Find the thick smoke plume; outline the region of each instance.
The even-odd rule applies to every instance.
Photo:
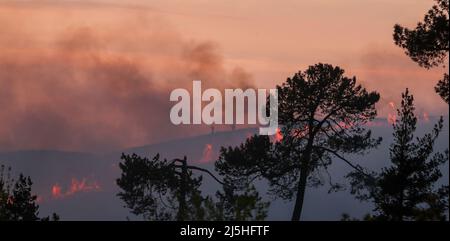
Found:
[[[188,127],[173,126],[169,119],[169,110],[173,104],[169,100],[169,92],[175,88],[191,89],[192,80],[202,80],[205,88],[210,87],[219,88],[240,87],[245,88],[251,85],[251,76],[240,68],[227,70],[217,46],[213,43],[185,39],[159,17],[148,13],[115,9],[91,11],[83,8],[53,8],[48,6],[36,9],[0,4],[0,118],[0,150],[31,149],[53,149],[98,151],[153,143],[183,136],[210,132],[207,126]]]

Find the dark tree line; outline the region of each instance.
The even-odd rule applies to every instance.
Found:
[[[414,140],[417,121],[414,111],[413,97],[406,91],[403,95],[401,107],[398,111],[398,118],[394,124],[394,141],[390,149],[391,166],[385,168],[380,172],[370,172],[358,164],[347,159],[346,155],[363,155],[380,144],[382,138],[373,138],[366,124],[376,117],[375,105],[379,99],[378,93],[367,91],[356,83],[356,78],[345,77],[343,69],[326,64],[318,64],[310,67],[305,71],[298,73],[278,87],[279,112],[278,114],[282,138],[276,141],[271,140],[269,136],[253,136],[237,147],[221,148],[220,156],[214,167],[219,177],[205,169],[188,165],[186,159],[160,160],[159,154],[151,160],[134,155],[122,155],[123,163],[119,164],[123,175],[116,182],[123,190],[119,195],[135,215],[141,215],[150,220],[263,220],[266,216],[269,203],[263,201],[254,187],[255,180],[265,180],[269,185],[269,194],[276,198],[294,201],[292,220],[300,220],[306,188],[324,185],[323,173],[327,174],[331,190],[342,190],[341,184],[333,183],[328,168],[334,161],[342,161],[354,169],[347,177],[350,181],[352,194],[362,201],[371,201],[376,207],[373,213],[367,215],[366,220],[446,220],[448,208],[448,185],[437,187],[437,183],[442,176],[440,168],[448,159],[448,150],[444,153],[434,152],[434,145],[443,127],[442,116],[431,133]],[[202,176],[195,175],[194,171],[212,176],[224,188],[213,197],[201,193],[200,188],[203,181]]]
[[[135,155],[126,155],[122,154],[123,163],[119,163],[122,171],[121,177],[117,180],[117,184],[122,190],[118,195],[126,204],[133,214],[141,216],[147,220],[216,220],[220,221],[227,220],[263,220],[267,215],[268,202],[264,202],[254,187],[250,185],[243,189],[237,189],[233,183],[228,180],[220,180],[208,170],[187,164],[187,159],[161,160],[158,154],[152,160]],[[223,190],[217,191],[215,196],[203,195],[200,189],[203,181],[203,176],[194,174],[194,171],[210,175],[222,186]]]

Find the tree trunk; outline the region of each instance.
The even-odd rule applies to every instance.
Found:
[[[306,188],[307,180],[309,173],[309,165],[311,158],[314,137],[310,131],[309,135],[310,137],[307,144],[304,155],[302,158],[303,159],[301,164],[300,165],[301,169],[296,198],[294,209],[291,221],[300,221],[304,200],[304,197]],[[311,131],[311,126],[310,129]]]
[[[300,175],[300,178],[298,186],[295,205],[291,221],[299,221],[301,216],[304,201],[304,197],[306,188],[307,179],[308,175],[308,171],[306,168],[302,168]]]

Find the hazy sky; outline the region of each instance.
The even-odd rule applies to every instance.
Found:
[[[434,86],[445,70],[441,68],[430,70],[420,68],[393,44],[392,32],[395,22],[412,28],[433,4],[432,0],[320,0],[316,1],[222,0],[121,1],[115,0],[66,1],[60,0],[10,1],[0,0],[0,103],[2,123],[0,127],[0,149],[41,148],[83,149],[87,146],[102,148],[113,146],[137,145],[194,133],[200,129],[181,130],[168,126],[168,92],[174,88],[189,86],[191,79],[203,79],[210,86],[221,88],[228,86],[246,86],[271,87],[282,82],[288,77],[312,64],[323,62],[341,66],[351,76],[355,75],[368,89],[380,91],[382,98],[378,106],[381,118],[391,111],[387,103],[391,101],[398,102],[402,91],[408,86],[415,96],[418,111],[436,115],[448,115],[448,107],[433,90]],[[150,102],[154,112],[143,114],[148,108]],[[148,129],[155,126],[160,127],[150,133]]]
[[[436,113],[449,109],[432,91],[437,79],[441,78],[443,69],[428,71],[420,68],[403,54],[403,50],[394,45],[392,38],[393,24],[398,23],[411,27],[421,20],[426,12],[434,3],[430,0],[328,0],[310,1],[288,0],[283,1],[263,0],[249,0],[239,1],[221,0],[209,1],[205,0],[189,1],[180,0],[178,1],[136,1],[140,3],[147,2],[169,19],[180,33],[188,38],[216,41],[222,51],[228,66],[240,65],[253,75],[254,79],[263,85],[272,86],[274,82],[279,83],[295,72],[318,62],[325,62],[341,66],[351,75],[355,75],[370,88],[381,91],[385,99],[398,100],[402,89],[410,87],[423,107]]]

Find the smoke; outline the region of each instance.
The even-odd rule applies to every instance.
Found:
[[[188,135],[208,132],[209,128],[205,126],[173,126],[169,119],[169,111],[173,103],[169,101],[170,91],[176,88],[191,89],[192,80],[203,80],[204,88],[211,87],[220,89],[240,86],[244,88],[251,86],[251,76],[240,67],[227,71],[217,45],[211,42],[200,42],[182,38],[170,24],[148,12],[139,12],[118,8],[92,11],[84,9],[43,6],[37,10],[20,6],[0,4],[0,36],[0,131],[0,150],[29,149],[51,149],[99,151],[148,144]]]
[[[448,105],[435,93],[434,88],[437,82],[441,77],[445,69],[441,68],[436,68],[428,70],[420,67],[407,56],[403,52],[403,50],[395,46],[385,46],[373,45],[368,47],[363,52],[362,56],[359,60],[360,64],[359,67],[350,68],[351,72],[358,77],[369,90],[375,90],[381,94],[381,98],[377,106],[378,113],[380,117],[391,116],[400,105],[401,99],[401,94],[407,87],[414,96],[417,109],[418,115],[422,116],[424,112],[434,115],[448,115]]]

